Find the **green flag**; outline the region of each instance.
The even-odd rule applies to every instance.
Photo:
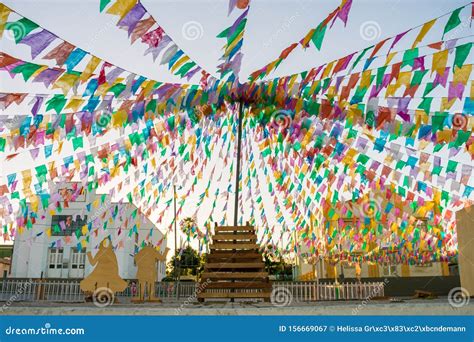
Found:
[[[15,22],[10,22],[6,24],[5,29],[10,30],[11,30],[14,37],[16,43],[18,43],[22,41],[30,32],[39,27],[36,23],[33,22],[26,18],[23,18]]]
[[[320,24],[315,31],[311,39],[317,49],[320,50],[321,48],[324,37],[326,30],[326,26],[321,24]]]
[[[100,0],[100,12],[102,12],[106,6],[110,3],[111,0]]]
[[[59,114],[65,105],[67,100],[64,95],[60,94],[54,96],[49,100],[46,103],[47,106],[46,111],[53,109]]]
[[[73,145],[73,147],[74,151],[79,148],[82,148],[83,146],[83,137],[81,136],[79,136],[72,139]]]
[[[32,63],[25,62],[24,64],[16,66],[15,68],[11,70],[11,72],[16,74],[20,73],[22,74],[25,81],[29,81],[28,80],[37,70],[41,68],[41,66],[36,64]]]
[[[455,58],[454,64],[455,68],[456,66],[460,68],[463,66],[466,59],[469,54],[473,44],[474,43],[470,42],[456,47]]]
[[[459,14],[464,7],[461,7],[452,12],[452,13],[444,29],[442,39],[444,39],[444,35],[455,28],[461,24],[461,21],[459,17]]]

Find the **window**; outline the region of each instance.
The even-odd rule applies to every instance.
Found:
[[[49,269],[61,269],[63,265],[63,249],[61,248],[50,248],[49,251],[49,257],[48,261]]]
[[[383,267],[383,275],[386,276],[396,276],[397,274],[397,266],[395,265],[384,264]]]
[[[62,188],[58,188],[58,192],[61,196],[62,201],[69,202],[85,202],[86,198],[86,190],[81,185],[77,184],[71,184],[67,186]]]
[[[427,262],[423,263],[419,263],[415,264],[415,267],[421,267],[428,268],[433,266],[432,262]]]
[[[86,254],[84,249],[80,250],[80,251],[76,248],[72,248],[71,251],[71,269],[84,269],[85,264],[85,260]]]
[[[54,215],[52,218],[51,228],[52,232],[52,236],[71,236],[79,229],[80,233],[82,231],[82,227],[87,224],[87,215],[82,219],[78,214],[74,220],[73,215]]]

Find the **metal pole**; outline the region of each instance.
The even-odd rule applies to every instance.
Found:
[[[174,215],[174,255],[174,266],[175,276],[178,280],[178,285],[177,287],[179,292],[179,290],[179,269],[179,265],[177,249],[177,214],[176,199],[177,195],[176,190],[176,185],[173,185],[173,189]],[[178,299],[179,297],[179,293],[178,294]]]
[[[173,197],[174,203],[174,241],[175,239],[174,244],[175,254],[176,256],[177,248],[177,216],[176,197],[176,185],[173,185],[174,195],[174,199]]]
[[[235,182],[236,190],[235,194],[234,217],[234,226],[238,226],[238,218],[239,198],[239,185],[240,171],[241,173],[240,166],[241,162],[242,134],[242,130],[243,112],[244,108],[243,107],[243,100],[240,100],[239,105],[238,127],[237,138],[237,156],[236,177]]]

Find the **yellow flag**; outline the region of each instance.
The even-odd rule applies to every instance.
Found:
[[[135,0],[118,0],[108,9],[107,13],[117,15],[122,19],[135,5],[138,2]]]
[[[325,69],[324,70],[321,78],[323,79],[328,77],[330,73],[330,72],[333,68],[334,65],[336,61],[331,61],[333,62],[328,63]]]
[[[448,97],[443,97],[441,102],[441,106],[440,110],[442,111],[449,110],[458,99],[456,98],[454,98],[450,100],[449,101]]]
[[[5,26],[7,22],[9,15],[11,12],[11,11],[8,7],[1,3],[0,4],[0,38],[1,40],[4,30]]]
[[[128,115],[126,111],[122,109],[114,113],[112,117],[113,126],[116,128],[118,127],[122,127],[127,120],[128,116]]]
[[[366,88],[370,86],[371,80],[371,76],[372,72],[371,70],[367,70],[362,73],[361,83],[360,81],[360,87],[362,88]]]
[[[189,60],[189,57],[185,55],[184,55],[172,66],[171,71],[172,72],[173,72],[183,65],[183,64]]]
[[[386,58],[386,60],[384,66],[385,66],[389,65],[394,56],[398,53],[396,52],[392,52],[388,54]]]
[[[435,71],[440,75],[443,75],[445,70],[448,59],[448,55],[449,51],[448,50],[444,50],[439,52],[438,52],[433,55],[432,68],[432,72]]]
[[[72,98],[69,102],[65,108],[66,109],[70,109],[74,111],[74,112],[78,111],[80,105],[81,106],[84,102],[85,100],[81,98]]]
[[[79,75],[69,73],[65,73],[54,83],[53,88],[53,89],[60,88],[64,94],[65,96],[69,92],[74,85],[78,79]]]
[[[460,68],[456,66],[454,69],[454,72],[453,83],[456,84],[460,82],[464,85],[466,85],[468,81],[472,71],[472,64],[468,64],[464,65]]]
[[[414,49],[424,38],[427,33],[431,28],[433,26],[437,19],[434,19],[424,24],[414,42],[413,41],[412,49]]]
[[[87,81],[92,74],[95,70],[99,64],[101,60],[98,57],[92,56],[91,60],[88,63],[86,67],[82,73],[79,79],[82,83],[83,82]]]

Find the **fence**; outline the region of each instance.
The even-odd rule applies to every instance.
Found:
[[[376,297],[384,297],[384,282],[356,283],[343,283],[339,284],[333,283],[321,283],[313,281],[301,282],[274,282],[273,287],[274,289],[278,287],[286,289],[291,294],[294,301],[297,302],[318,301],[331,300],[361,300]]]
[[[85,296],[80,289],[80,280],[36,280],[10,279],[0,280],[0,302],[29,301],[40,301],[72,303],[85,301]],[[282,289],[291,295],[292,301],[299,302],[338,300],[361,300],[369,298],[384,296],[384,282],[358,283],[320,283],[316,281],[288,282],[272,282],[273,290]],[[199,284],[194,282],[156,282],[155,287],[155,296],[165,301],[191,301],[195,300]],[[126,302],[139,293],[139,289],[132,281],[124,292],[116,293],[121,302]]]

